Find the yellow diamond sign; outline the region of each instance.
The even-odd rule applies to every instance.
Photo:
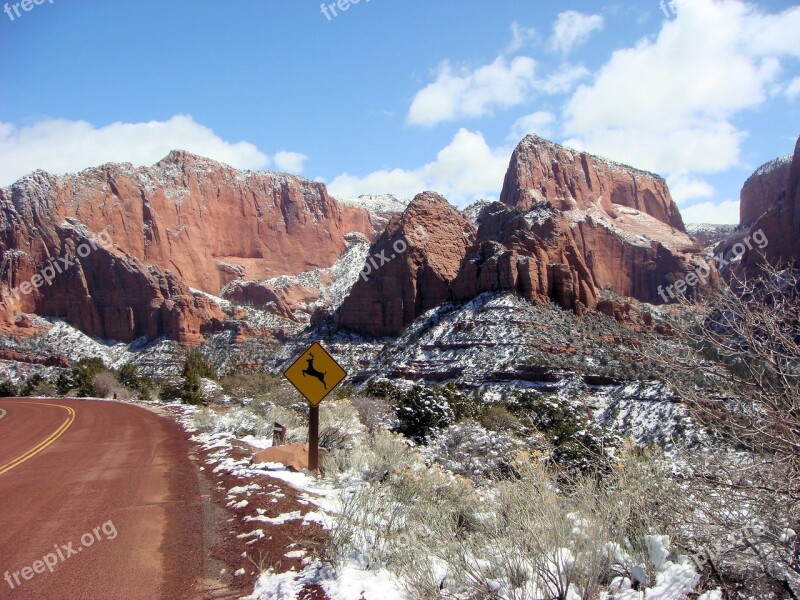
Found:
[[[316,406],[348,375],[344,370],[317,341],[298,357],[298,358],[284,373],[284,377],[303,395],[312,406]]]

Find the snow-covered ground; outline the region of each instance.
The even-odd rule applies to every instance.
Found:
[[[329,530],[341,504],[341,498],[353,489],[353,482],[339,486],[332,478],[317,478],[305,472],[293,472],[278,464],[267,463],[252,464],[249,459],[231,457],[232,449],[237,441],[261,449],[271,447],[271,439],[248,436],[238,439],[228,431],[198,432],[195,427],[197,409],[176,405],[182,423],[187,430],[196,434],[192,437],[207,451],[211,452],[208,467],[215,473],[226,473],[248,480],[260,482],[231,488],[227,492],[230,509],[246,509],[251,504],[248,498],[270,489],[268,481],[275,480],[291,485],[298,493],[298,503],[307,507],[302,510],[294,510],[271,517],[265,516],[260,509],[242,518],[253,530],[242,536],[252,540],[262,538],[266,535],[261,527],[266,525],[279,526],[290,522],[317,523]],[[398,579],[386,571],[375,572],[361,569],[354,563],[335,570],[318,556],[308,555],[306,549],[292,550],[287,548],[287,557],[301,558],[304,567],[299,571],[277,572],[269,569],[260,575],[252,595],[244,600],[288,600],[297,598],[305,587],[315,585],[321,586],[331,600],[352,600],[359,597],[380,599],[413,600],[404,592]]]
[[[208,467],[215,473],[230,473],[254,483],[232,487],[227,491],[228,507],[239,511],[250,530],[239,537],[250,542],[266,537],[265,528],[282,526],[289,523],[317,523],[329,530],[335,526],[348,497],[373,484],[362,478],[363,473],[356,469],[331,474],[318,478],[305,473],[291,472],[276,464],[253,464],[246,458],[234,458],[231,453],[236,443],[244,441],[258,448],[269,447],[271,440],[256,438],[237,440],[230,432],[214,430],[201,432],[194,429],[197,410],[181,407],[181,420],[189,431],[195,431],[194,439],[210,453]],[[414,600],[415,596],[402,576],[379,564],[372,565],[367,555],[352,553],[343,561],[330,561],[325,556],[315,555],[303,548],[286,548],[284,556],[301,560],[302,568],[286,571],[268,569],[260,575],[248,600],[288,600],[296,598],[310,586],[318,586],[333,600]],[[668,536],[651,534],[646,537],[647,562],[642,565],[620,548],[610,549],[619,574],[611,578],[600,598],[621,600],[680,600],[699,591],[700,576],[687,557],[673,554]],[[275,516],[266,516],[262,509],[250,510],[254,497],[270,489],[269,481],[279,481],[289,485],[296,491],[301,510],[293,509]],[[543,592],[531,582],[524,591],[511,585],[509,581],[497,580],[493,598],[513,600],[524,597],[540,597]],[[423,456],[412,449],[412,454],[405,460],[417,470],[426,469]],[[698,595],[698,600],[722,600],[718,590],[710,590]],[[558,560],[560,570],[569,564],[570,548],[564,548]],[[580,590],[570,585],[569,596],[570,600],[581,600]],[[380,511],[387,507],[374,506],[376,523],[381,521]],[[651,577],[649,588],[637,587],[636,581],[644,581]],[[468,597],[452,593],[441,597],[456,599]],[[585,526],[578,521],[576,531]]]

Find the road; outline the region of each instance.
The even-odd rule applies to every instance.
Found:
[[[45,400],[0,399],[0,598],[27,600],[172,600],[203,598],[205,559],[202,501],[197,472],[189,457],[190,443],[178,424],[143,408],[120,403],[64,399]]]

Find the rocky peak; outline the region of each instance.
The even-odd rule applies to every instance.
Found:
[[[758,275],[763,258],[781,267],[792,263],[796,266],[800,255],[800,137],[790,161],[785,158],[774,160],[758,170],[744,185],[741,198],[741,232],[718,247],[717,252],[733,250],[737,242],[745,243],[757,234],[762,241],[766,240],[766,246],[758,249],[748,249],[735,269],[742,274],[750,276]]]
[[[451,297],[450,285],[458,273],[462,260],[475,237],[475,227],[452,205],[435,192],[425,192],[415,197],[402,215],[395,215],[371,249],[365,270],[336,314],[336,323],[340,326],[358,332],[376,336],[394,335],[416,319],[420,314],[445,302]]]
[[[745,226],[751,225],[774,205],[786,192],[788,188],[793,156],[790,155],[768,162],[753,173],[744,184],[740,197],[740,225]]]
[[[595,206],[614,218],[619,207],[627,207],[643,212],[681,232],[686,231],[678,209],[671,196],[665,180],[660,176],[554,143],[535,135],[527,135],[514,150],[504,182],[500,201],[525,211],[546,199],[562,212],[574,209],[585,210]]]
[[[376,336],[395,335],[427,310],[447,301],[465,302],[484,292],[513,291],[532,303],[555,303],[578,312],[597,308],[601,289],[608,288],[620,295],[656,303],[664,302],[658,291],[706,263],[696,242],[686,234],[681,218],[663,178],[554,144],[530,135],[516,148],[507,174],[500,202],[477,204],[460,213],[440,196],[429,192],[416,197],[403,214],[395,217],[370,251],[372,255],[389,254],[401,235],[408,239],[411,250],[357,282],[336,316],[338,325]]]

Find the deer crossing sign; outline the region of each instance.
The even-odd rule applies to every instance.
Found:
[[[301,393],[312,406],[318,406],[323,399],[336,387],[340,384],[347,374],[344,370],[317,341],[298,357],[298,358],[284,373],[284,377]]]

